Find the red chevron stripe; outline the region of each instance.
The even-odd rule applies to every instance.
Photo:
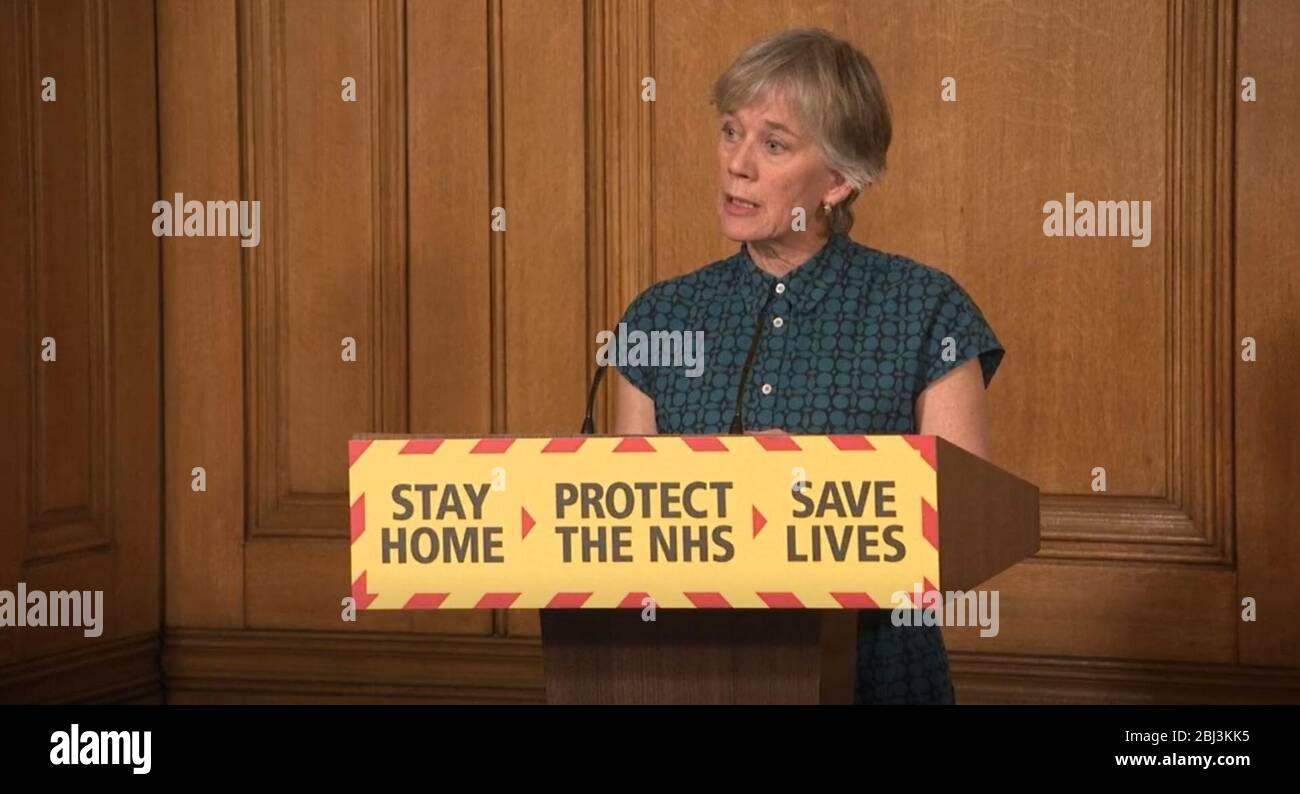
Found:
[[[355,543],[365,529],[365,494],[363,493],[357,499],[350,508],[350,543]]]
[[[525,508],[521,508],[522,538],[526,538],[532,528],[535,524],[535,521]]]
[[[756,594],[766,603],[769,608],[780,609],[796,609],[805,607],[793,592],[760,592]]]
[[[442,444],[444,439],[438,438],[436,439],[413,439],[407,442],[399,452],[400,455],[413,454],[433,454]]]
[[[348,443],[349,461],[349,467],[351,467],[361,455],[371,444],[373,440],[363,439],[350,439]]]
[[[696,608],[731,608],[731,606],[725,599],[720,592],[687,592],[683,594],[693,603]]]
[[[585,442],[585,437],[558,437],[550,439],[541,451],[544,453],[569,453],[576,452]]]
[[[502,609],[509,608],[512,603],[519,597],[520,593],[516,592],[514,593],[485,593],[475,605],[475,609]]]
[[[402,609],[406,610],[425,609],[437,609],[449,597],[450,593],[414,593],[403,606]]]
[[[753,536],[756,537],[767,522],[765,517],[758,510],[756,506],[752,506]]]
[[[497,454],[506,452],[515,440],[511,438],[485,438],[479,440],[471,450],[471,454]]]
[[[367,592],[367,588],[366,579],[367,575],[364,570],[351,585],[351,595],[355,602],[359,610],[367,609],[372,602],[378,597],[378,594],[372,594]]]
[[[879,608],[877,604],[866,592],[832,592],[831,595],[843,608],[850,609],[872,609]]]
[[[911,435],[904,435],[903,438],[914,448],[920,453],[922,457],[931,468],[937,469],[937,458],[935,436]]]
[[[696,452],[725,452],[729,451],[723,442],[718,438],[714,436],[683,436],[682,440],[690,449]]]
[[[923,586],[924,588],[922,596],[923,603],[928,606],[938,604],[941,599],[941,595],[934,584],[927,577],[923,577]]]
[[[626,437],[621,440],[618,445],[614,448],[613,452],[655,452],[655,449],[645,437]]]
[[[648,598],[650,594],[643,592],[630,592],[622,599],[617,608],[634,608],[639,609],[644,607],[643,603],[644,599]]]
[[[830,435],[828,437],[837,448],[843,451],[875,451],[874,447],[869,441],[865,435]]]
[[[546,608],[553,609],[580,608],[591,597],[592,593],[588,592],[583,593],[575,592],[559,592],[548,603]]]
[[[756,435],[753,436],[764,449],[768,451],[801,451],[801,449],[791,436],[787,435]]]
[[[924,538],[933,546],[937,549],[939,545],[939,532],[937,511],[922,497],[922,526]]]

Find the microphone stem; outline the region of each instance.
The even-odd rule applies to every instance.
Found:
[[[766,327],[766,315],[777,294],[776,289],[779,281],[772,284],[765,302],[757,317],[755,333],[742,368],[735,409],[730,429],[731,434],[744,434],[743,411],[746,387],[756,352]]]

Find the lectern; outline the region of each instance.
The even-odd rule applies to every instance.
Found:
[[[1039,550],[1039,489],[937,436],[761,435],[441,439],[363,436],[349,442],[353,593],[360,609],[540,609],[547,699],[551,703],[851,703],[859,610],[924,607],[920,594],[968,592]]]

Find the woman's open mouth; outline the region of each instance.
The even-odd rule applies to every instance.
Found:
[[[743,200],[729,194],[724,194],[724,207],[728,213],[738,215],[748,215],[756,212],[759,206],[755,203]]]

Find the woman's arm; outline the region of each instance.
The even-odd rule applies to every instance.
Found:
[[[615,383],[615,418],[612,432],[617,435],[651,435],[656,434],[655,409],[653,400],[634,386],[615,369],[613,375]]]
[[[972,358],[942,376],[928,386],[917,399],[915,413],[920,434],[941,436],[950,442],[984,459],[989,459],[989,419],[986,392],[978,359]]]

